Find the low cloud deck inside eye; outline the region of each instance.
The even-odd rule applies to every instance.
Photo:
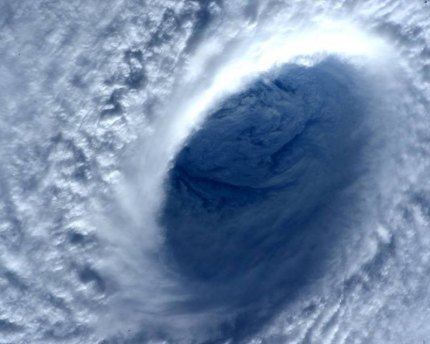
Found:
[[[307,227],[316,221],[317,216],[338,192],[353,179],[360,167],[366,133],[362,125],[366,115],[366,93],[354,68],[334,58],[329,58],[314,66],[287,65],[260,78],[246,90],[227,99],[207,120],[201,129],[194,133],[177,157],[166,184],[166,200],[160,221],[165,229],[166,243],[165,249],[172,265],[188,279],[208,284],[237,285],[244,278],[258,286],[262,281],[252,280],[252,274],[278,275],[278,271],[290,266],[296,252],[302,249],[299,245],[311,246],[316,243],[300,239],[306,236]],[[306,278],[306,268],[301,269],[300,275],[293,276],[287,271],[291,280]],[[312,227],[314,240],[325,234]],[[267,278],[263,283],[270,284]]]

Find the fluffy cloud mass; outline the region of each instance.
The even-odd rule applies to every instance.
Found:
[[[367,343],[422,342],[430,339],[429,252],[430,174],[428,115],[430,111],[430,6],[423,1],[226,1],[220,0],[44,1],[5,1],[0,3],[0,283],[0,343]]]

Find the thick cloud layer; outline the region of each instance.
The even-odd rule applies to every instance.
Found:
[[[430,51],[429,5],[422,1],[325,1],[303,0],[234,1],[210,0],[51,1],[3,0],[0,9],[0,343],[346,343],[424,342],[430,338],[430,294],[429,176]]]

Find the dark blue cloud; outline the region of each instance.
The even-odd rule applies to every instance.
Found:
[[[240,336],[275,313],[278,305],[294,297],[303,285],[323,271],[326,248],[316,248],[321,242],[327,244],[325,237],[331,220],[323,216],[326,207],[332,203],[339,191],[353,180],[363,167],[363,153],[367,132],[365,127],[367,92],[357,71],[349,65],[333,57],[311,67],[288,65],[262,76],[245,90],[224,101],[208,118],[200,130],[194,133],[178,155],[166,183],[166,200],[160,220],[165,229],[166,241],[165,251],[169,264],[183,276],[193,295],[188,304],[178,305],[184,310],[208,310],[221,305],[229,310],[230,321],[221,326],[224,336]],[[335,245],[336,237],[328,242]],[[260,306],[264,299],[265,307]]]

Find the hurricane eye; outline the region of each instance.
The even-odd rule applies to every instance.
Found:
[[[286,65],[257,80],[241,92],[225,100],[207,119],[200,129],[193,134],[177,156],[166,183],[166,199],[160,221],[165,230],[167,252],[176,268],[191,279],[229,283],[262,269],[271,270],[275,276],[286,264],[285,257],[294,255],[296,238],[304,236],[309,227],[317,218],[316,214],[329,204],[338,191],[353,180],[361,164],[365,138],[368,134],[363,125],[366,120],[366,92],[355,68],[333,57],[311,67],[296,65]],[[303,246],[309,246],[315,243],[303,241]],[[318,225],[313,231],[319,232]]]

